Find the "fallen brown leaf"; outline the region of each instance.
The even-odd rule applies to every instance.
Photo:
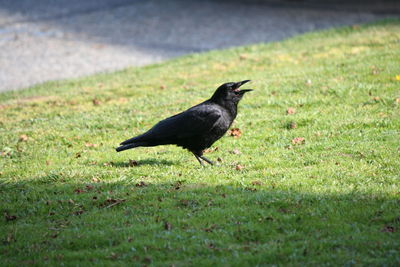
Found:
[[[296,129],[297,127],[297,123],[292,121],[292,122],[289,123],[288,126],[289,129]]]
[[[86,189],[89,191],[95,188],[93,187],[95,186],[90,185],[86,185]]]
[[[79,188],[76,188],[74,191],[74,193],[79,194],[86,192],[85,191]]]
[[[98,106],[101,104],[100,100],[99,100],[95,98],[92,100],[93,105]]]
[[[296,112],[296,109],[291,107],[290,107],[288,108],[287,108],[286,112],[288,115],[293,114],[297,113]]]
[[[203,151],[203,153],[210,153],[218,150],[218,147],[214,147],[216,148],[208,148]]]
[[[229,152],[232,154],[241,154],[241,152],[237,149],[235,149]]]
[[[295,138],[291,141],[293,145],[296,145],[305,144],[305,138],[301,137],[297,137]]]
[[[98,144],[89,143],[85,143],[85,146],[88,147],[98,147]]]
[[[238,57],[242,60],[248,59],[248,55],[244,54],[242,54]]]
[[[244,169],[244,166],[239,164],[235,166],[235,169],[238,171],[242,171],[240,170]]]
[[[128,163],[130,167],[138,166],[138,162],[135,160],[133,160],[129,159],[129,163]]]
[[[21,136],[20,134],[19,141],[19,142],[23,142],[28,140],[28,136],[26,134],[22,134]]]
[[[239,138],[242,134],[241,130],[238,128],[233,128],[229,131],[229,135],[235,137],[235,138]]]
[[[17,219],[17,216],[13,215],[9,215],[6,211],[4,214],[4,216],[6,221],[12,221]]]
[[[393,233],[397,230],[392,226],[386,226],[380,231],[383,232],[388,232]]]
[[[255,180],[256,181],[252,181],[251,184],[254,185],[261,186],[263,183],[261,181]]]
[[[135,184],[136,187],[146,187],[147,185],[145,182],[141,181],[140,182]]]

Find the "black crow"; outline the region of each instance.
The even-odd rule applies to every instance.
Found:
[[[137,147],[147,147],[172,144],[183,147],[193,153],[201,165],[203,165],[201,159],[210,164],[215,164],[204,156],[202,152],[225,134],[233,122],[237,115],[237,105],[246,92],[252,91],[252,89],[238,89],[244,84],[251,80],[245,80],[240,82],[231,82],[223,84],[217,89],[210,99],[171,117],[165,119],[159,122],[145,133],[122,142],[116,150],[118,152]]]

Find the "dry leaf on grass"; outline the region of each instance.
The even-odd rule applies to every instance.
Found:
[[[138,162],[135,160],[133,160],[129,159],[129,166],[131,167],[138,166]]]
[[[20,134],[19,141],[19,142],[23,142],[28,140],[28,136],[26,134],[22,134],[21,136]]]
[[[145,182],[141,181],[140,182],[135,184],[136,187],[146,187],[147,185]]]
[[[296,113],[296,109],[291,107],[289,107],[289,109],[288,107],[286,111],[287,115],[294,114]]]
[[[236,154],[237,155],[242,153],[237,149],[235,149],[229,152],[232,154]]]
[[[17,219],[18,218],[14,215],[10,215],[6,212],[5,211],[4,216],[6,221],[12,221]]]
[[[244,169],[244,166],[239,164],[235,166],[235,168],[238,172],[239,171]]]
[[[89,143],[85,143],[85,147],[98,147],[98,144]]]
[[[94,186],[92,185],[86,185],[86,190],[88,190],[89,191],[94,189]]]
[[[74,193],[78,194],[85,193],[85,191],[79,188],[76,188],[74,191]]]
[[[246,54],[242,54],[238,57],[242,60],[244,60],[248,59],[248,55]]]
[[[393,233],[397,230],[392,226],[386,226],[380,231],[383,232],[388,232]]]
[[[99,100],[95,98],[92,100],[93,105],[98,106],[101,104],[100,100]]]
[[[210,153],[218,150],[220,148],[216,147],[214,148],[208,148],[204,150],[203,149],[203,153]]]
[[[297,123],[292,121],[292,122],[289,123],[287,127],[290,129],[296,129],[297,127]]]
[[[296,145],[305,144],[305,138],[301,137],[297,137],[295,138],[291,141],[293,145]]]
[[[235,138],[239,138],[242,134],[241,130],[238,128],[233,128],[229,131],[229,135],[235,137]]]

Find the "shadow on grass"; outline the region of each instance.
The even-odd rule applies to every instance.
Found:
[[[118,168],[132,168],[150,165],[165,165],[169,166],[176,165],[180,165],[179,162],[166,160],[150,159],[145,159],[143,160],[133,161],[127,160],[129,161],[107,162],[99,163],[98,166],[105,167],[110,166]]]
[[[195,262],[202,265],[216,266],[242,264],[246,266],[254,266],[262,264],[310,264],[327,261],[335,265],[345,265],[357,258],[359,263],[370,263],[374,265],[395,265],[396,256],[393,252],[398,241],[400,221],[398,200],[382,195],[372,195],[358,192],[325,194],[304,192],[294,188],[276,189],[265,183],[241,185],[234,184],[222,185],[210,185],[203,183],[188,183],[183,176],[178,179],[160,182],[142,180],[134,181],[63,183],[4,185],[1,189],[0,201],[5,204],[0,209],[5,218],[2,231],[9,234],[0,245],[0,249],[7,263],[18,262],[22,259],[35,259],[37,264],[44,262],[70,264],[80,258],[89,263],[95,260],[98,264],[116,260],[126,263],[138,262],[159,264],[179,262],[183,267]],[[33,244],[40,244],[35,250],[35,256],[30,252]],[[49,255],[48,251],[56,247],[62,248]],[[163,164],[158,161],[148,160],[147,164]],[[107,250],[107,254],[95,254],[99,251]],[[121,163],[121,167],[128,166]]]

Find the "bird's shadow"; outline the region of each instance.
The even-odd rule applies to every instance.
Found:
[[[179,165],[179,163],[173,161],[165,160],[147,159],[143,159],[145,160],[131,161],[123,161],[109,163],[114,167],[121,168],[140,167],[141,166],[152,165],[165,165],[169,166],[174,165]]]

